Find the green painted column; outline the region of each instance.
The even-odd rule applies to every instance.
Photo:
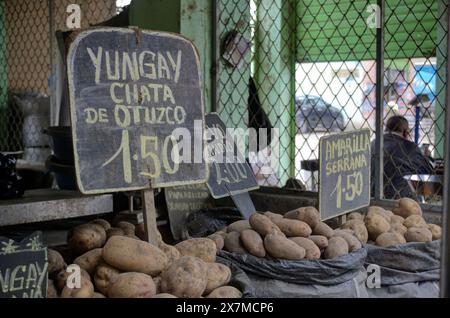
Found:
[[[131,0],[129,15],[130,25],[145,29],[164,31],[179,33],[180,31],[180,0],[160,1],[162,0]]]
[[[257,5],[256,38],[255,59],[255,76],[261,102],[270,119],[273,126],[279,129],[280,141],[280,166],[278,170],[282,185],[286,182],[287,178],[292,175],[295,168],[294,158],[295,152],[295,128],[293,130],[295,85],[293,85],[295,70],[293,43],[294,30],[292,21],[295,7],[293,1],[279,0],[258,0]]]
[[[4,15],[5,17],[4,8],[4,1],[0,0],[0,150],[6,150],[7,144],[7,85],[7,71],[6,48],[6,31],[5,22]]]

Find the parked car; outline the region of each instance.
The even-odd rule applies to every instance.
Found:
[[[296,123],[298,130],[302,133],[310,133],[318,129],[330,131],[342,131],[345,127],[344,117],[340,109],[324,101],[321,97],[306,95],[296,98]]]

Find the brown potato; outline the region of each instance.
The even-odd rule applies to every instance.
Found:
[[[240,233],[235,231],[233,232],[227,233],[227,234],[224,240],[224,249],[229,252],[243,254],[247,253],[247,252],[242,243],[240,239]]]
[[[137,240],[123,236],[112,236],[104,246],[102,255],[105,262],[120,270],[130,272],[138,272],[156,276],[168,265],[168,259],[164,252],[157,247],[149,243],[143,241]]]
[[[47,250],[48,264],[48,271],[49,275],[55,274],[61,271],[65,267],[65,263],[63,258],[61,254],[58,252],[52,249],[48,248]]]
[[[402,198],[396,202],[392,212],[396,215],[403,216],[401,217],[406,218],[412,215],[422,215],[422,211],[420,206],[417,202],[412,199],[408,198]]]
[[[222,236],[223,239],[224,237],[224,240],[227,234],[227,228],[223,229],[225,230],[220,230],[212,234],[215,235],[215,234],[218,235]]]
[[[392,223],[390,228],[389,232],[395,232],[403,236],[404,236],[407,231],[407,229],[403,224],[399,223]]]
[[[161,293],[161,276],[155,276],[157,277],[153,277],[154,285],[155,283],[156,292],[157,294]]]
[[[106,298],[106,296],[101,293],[95,292],[94,293],[92,297],[93,298]]]
[[[208,298],[240,298],[242,297],[242,293],[236,288],[231,286],[223,286],[216,289],[210,293],[207,297]]]
[[[407,242],[431,242],[432,240],[432,235],[431,231],[427,228],[421,227],[409,227],[405,235],[405,238]]]
[[[344,238],[346,241],[348,245],[348,251],[351,252],[358,249],[362,248],[361,242],[357,239],[357,237],[352,234],[351,234],[345,230],[335,230],[334,236],[338,236]]]
[[[222,250],[224,246],[224,236],[221,236],[223,235],[216,233],[214,233],[208,236],[208,238],[212,240],[213,240],[216,245],[217,251]]]
[[[355,219],[353,219],[348,221],[342,225],[342,229],[349,229],[353,231],[355,236],[360,242],[364,244],[367,243],[368,237],[368,232],[366,226],[363,221]]]
[[[111,282],[108,288],[108,297],[113,298],[149,298],[153,297],[156,293],[156,289],[153,281],[151,276],[143,273],[131,272],[119,274],[113,282]]]
[[[394,224],[398,223],[403,224],[403,223],[405,220],[404,218],[398,215],[392,215],[391,218],[391,225]]]
[[[112,227],[106,231],[107,240],[113,236],[125,236],[125,233],[123,229],[114,227]]]
[[[296,243],[290,240],[283,236],[275,234],[267,234],[264,239],[264,246],[267,252],[273,257],[281,259],[294,260],[299,260],[305,258],[306,252],[304,248],[300,246]]]
[[[120,228],[124,231],[125,235],[129,235],[133,234],[134,236],[135,232],[135,228],[136,229],[135,225],[129,222],[125,221],[121,221],[116,224],[116,227]]]
[[[100,291],[102,294],[107,295],[109,286],[111,282],[113,282],[118,276],[121,272],[117,269],[105,263],[101,263],[97,268],[94,277],[94,283],[96,290]]]
[[[241,232],[246,229],[252,229],[248,220],[241,220],[230,224],[227,228],[226,230],[227,232],[228,233],[236,231],[237,232]]]
[[[305,254],[304,258],[309,260],[316,259],[320,259],[321,253],[319,247],[311,240],[307,238],[301,237],[289,237],[291,238],[288,238],[301,247],[305,250]]]
[[[266,212],[262,214],[266,216],[271,220],[271,221],[275,223],[276,220],[279,220],[283,218],[283,215],[275,213],[273,213],[269,211]]]
[[[177,298],[176,296],[166,293],[160,293],[158,294],[157,294],[151,298]]]
[[[69,286],[65,286],[62,291],[61,294],[61,298],[91,298],[94,294],[94,287],[91,281],[83,277],[81,277],[80,282],[80,288],[70,288]]]
[[[207,285],[204,294],[208,294],[215,289],[224,285],[228,284],[231,278],[231,270],[225,265],[218,263],[206,263],[207,267]]]
[[[73,262],[73,263],[78,265],[83,269],[87,271],[90,275],[94,275],[96,267],[102,262],[102,248],[97,248],[87,252],[76,258]]]
[[[167,267],[168,266],[181,257],[181,254],[176,247],[166,244],[163,242],[162,242],[157,246],[166,254],[168,261]]]
[[[73,271],[68,271],[65,269],[63,269],[55,275],[54,280],[54,282],[56,289],[61,292],[66,285],[66,282],[70,275],[74,273]],[[89,280],[90,280],[90,276],[84,269],[80,268],[81,270],[81,275],[82,279]]]
[[[257,232],[263,237],[264,237],[269,234],[276,233],[282,233],[282,232],[268,217],[261,214],[255,213],[250,216],[249,222],[251,226],[251,228]]]
[[[53,280],[49,279],[48,278],[47,289],[47,298],[59,298],[58,293],[54,284]]]
[[[431,232],[432,234],[432,238],[433,242],[435,240],[441,239],[442,235],[442,228],[440,226],[433,224],[428,224],[428,228]]]
[[[320,221],[320,215],[316,208],[311,206],[307,207],[304,207],[293,210],[288,212],[284,214],[284,217],[288,219],[293,219],[305,222],[306,223],[312,228],[316,227],[317,225]]]
[[[161,292],[171,294],[177,297],[186,298],[199,298],[203,293],[207,286],[208,281],[207,278],[207,264],[198,258],[191,256],[183,256],[167,268],[161,275]]]
[[[376,214],[374,214],[369,218],[366,217],[366,225],[370,240],[376,240],[377,236],[381,234],[389,231],[390,227],[390,225],[388,221],[380,215]]]
[[[327,237],[328,239],[331,238],[334,233],[334,232],[327,224],[323,222],[319,222],[314,228],[313,227],[312,234],[317,235],[321,235]]]
[[[348,244],[347,244],[346,240],[341,237],[337,236],[334,236],[329,239],[328,243],[328,247],[325,249],[324,253],[324,257],[327,259],[333,259],[333,258],[348,254],[349,250]]]
[[[415,227],[425,227],[427,228],[428,226],[426,222],[421,215],[409,215],[411,216],[407,217],[403,223],[403,224],[406,228]]]
[[[95,224],[83,224],[74,228],[71,236],[68,241],[69,247],[77,253],[81,254],[93,249],[102,247],[106,241],[106,233],[102,226]]]
[[[328,240],[325,236],[319,235],[312,235],[308,237],[308,238],[316,244],[319,248],[319,249],[323,249],[327,247],[328,245]]]
[[[368,209],[368,211],[365,217],[365,221],[367,224],[368,218],[370,219],[372,215],[378,215],[382,217],[388,222],[390,222],[390,217],[384,208],[377,206],[370,206]]]
[[[393,212],[389,210],[385,210],[385,214],[389,217],[390,221],[393,215],[394,217],[394,213]]]
[[[109,222],[103,219],[96,219],[92,221],[89,223],[96,224],[102,226],[105,231],[106,231],[111,228],[111,226]]]
[[[347,220],[358,220],[362,221],[364,220],[364,216],[360,213],[356,212],[353,212],[347,215]]]
[[[266,256],[266,251],[264,247],[263,239],[261,237],[256,231],[249,229],[248,229],[241,232],[240,237],[241,242],[245,249],[247,251],[251,254],[255,256],[260,257],[262,258]]]
[[[382,247],[386,247],[393,246],[406,243],[404,236],[397,232],[387,232],[379,235],[376,240],[375,244]]]
[[[312,231],[309,225],[305,222],[294,219],[287,219],[283,218],[279,220],[274,221],[276,222],[275,223],[282,232],[288,237],[307,237],[311,235]]]
[[[216,243],[215,245],[214,241],[208,238],[192,238],[194,239],[189,239],[181,242],[175,245],[178,250],[182,256],[194,256],[199,258],[206,262],[215,262],[217,250]]]

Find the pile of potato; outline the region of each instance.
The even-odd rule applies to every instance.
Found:
[[[68,243],[69,249],[78,255],[72,262],[81,268],[80,288],[70,288],[69,279],[72,272],[66,271],[67,266],[61,254],[54,250],[48,249],[49,272],[48,297],[77,298],[173,298],[180,297],[239,298],[243,295],[239,290],[231,286],[227,286],[231,278],[231,271],[226,265],[215,263],[217,250],[214,241],[208,238],[189,239],[174,246],[164,243],[160,235],[158,239],[158,247],[139,239],[143,233],[143,226],[135,226],[128,222],[119,222],[116,227],[112,227],[107,221],[99,219],[86,224],[80,225],[73,229]]]
[[[319,212],[313,207],[302,207],[282,215],[269,212],[252,214],[249,220],[243,220],[235,222],[208,237],[215,241],[218,249],[223,249],[229,252],[240,253],[247,253],[261,258],[295,260],[311,260],[323,258],[330,259],[347,254],[362,247],[361,243],[351,230],[334,230],[320,220]]]
[[[369,207],[366,216],[359,213],[350,213],[347,217],[348,221],[341,226],[341,229],[353,231],[354,235],[363,243],[368,243],[383,247],[393,246],[410,242],[430,242],[441,238],[441,227],[434,224],[427,224],[422,215],[422,211],[420,205],[414,200],[407,198],[403,198],[397,201],[392,211],[376,206]]]

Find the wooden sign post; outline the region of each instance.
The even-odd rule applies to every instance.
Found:
[[[207,168],[204,161],[180,160],[180,153],[203,145],[202,135],[204,125],[203,102],[199,57],[195,48],[189,40],[174,34],[122,28],[95,28],[80,33],[70,47],[67,59],[74,155],[78,188],[82,193],[91,194],[121,191],[143,190],[144,216],[150,238],[156,227],[152,188],[206,182]],[[200,140],[195,139],[194,129],[199,130]],[[182,139],[183,145],[178,145]]]
[[[371,160],[370,151],[370,132],[367,128],[363,130],[329,135],[321,138],[319,144],[319,208],[322,221],[328,219],[368,206],[370,202],[370,164]]]

